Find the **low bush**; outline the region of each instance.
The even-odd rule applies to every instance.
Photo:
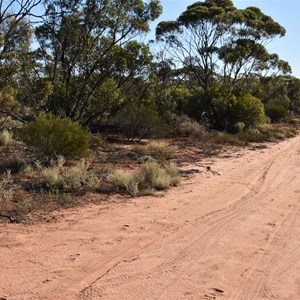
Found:
[[[170,126],[171,133],[173,137],[185,137],[200,138],[204,136],[205,134],[205,128],[196,121],[192,119],[185,115],[181,115],[179,116],[174,114],[170,116],[169,124]]]
[[[289,120],[288,118],[288,123],[294,125],[299,125],[300,123],[300,119],[298,118],[290,118]]]
[[[48,158],[52,158],[61,155],[67,158],[81,157],[85,157],[88,153],[90,134],[82,128],[78,122],[74,122],[68,118],[58,118],[50,114],[41,113],[33,122],[23,127],[21,134],[23,141],[28,145],[37,149]]]
[[[258,143],[265,142],[275,142],[275,141],[296,136],[296,135],[298,131],[294,126],[284,125],[279,125],[263,124],[265,125],[261,125],[256,128],[250,129],[240,133],[238,136],[239,140],[246,142],[254,142]]]
[[[12,130],[17,129],[22,127],[22,123],[20,121],[12,119],[11,117],[6,116],[4,117],[0,117],[0,129],[6,129],[12,131]]]
[[[232,94],[224,94],[220,93],[215,96],[212,102],[215,111],[214,115],[215,121],[214,127],[231,132],[237,132],[236,124],[240,122],[244,124],[245,129],[256,126],[265,122],[265,118],[264,107],[261,101],[257,98],[249,94],[245,94],[236,96]]]
[[[58,168],[56,165],[55,167],[51,167],[43,169],[42,172],[42,178],[41,180],[43,187],[52,192],[59,189],[62,189],[64,184],[62,175],[61,175],[59,166]]]
[[[240,145],[241,145],[241,142],[238,135],[234,134],[230,134],[226,132],[218,132],[210,137],[210,139],[213,143],[218,144]]]
[[[135,104],[131,105],[128,105],[121,110],[117,116],[115,122],[117,126],[119,126],[129,140],[138,140],[155,135],[163,135],[165,127],[161,119],[158,114],[153,108],[142,105]]]
[[[267,104],[265,107],[265,111],[267,116],[271,119],[272,122],[278,122],[282,119],[286,117],[288,114],[288,112],[286,108],[281,105]]]

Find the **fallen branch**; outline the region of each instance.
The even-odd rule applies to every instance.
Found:
[[[2,113],[8,116],[9,116],[14,119],[26,124],[29,122],[27,121],[26,121],[10,112],[2,109],[0,109],[0,113]]]

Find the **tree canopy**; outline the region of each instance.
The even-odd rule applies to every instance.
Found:
[[[286,30],[270,17],[264,14],[257,8],[253,7],[249,7],[243,10],[235,8],[231,0],[207,0],[203,2],[197,2],[191,5],[178,17],[176,21],[164,21],[159,23],[156,29],[156,36],[158,40],[166,44],[170,55],[176,58],[181,65],[186,67],[195,77],[204,90],[208,91],[216,75],[222,76],[223,84],[234,87],[238,83],[244,80],[251,73],[262,74],[264,71],[272,69],[279,69],[283,72],[290,72],[289,66],[280,61],[277,55],[268,53],[266,45],[272,38],[284,36]]]
[[[290,76],[291,67],[275,53],[270,53],[267,46],[272,39],[285,36],[285,28],[256,7],[237,9],[231,0],[211,0],[199,1],[189,6],[174,20],[160,22],[156,28],[156,42],[147,43],[146,39],[151,27],[150,23],[158,18],[163,11],[159,0],[31,0],[13,1],[0,1],[0,113],[22,120],[31,120],[42,112],[50,113],[57,117],[67,117],[87,126],[109,122],[114,123],[113,118],[122,115],[126,118],[129,109],[138,112],[130,116],[137,116],[140,111],[168,121],[172,114],[186,114],[202,123],[204,115],[207,125],[218,129],[231,129],[235,126],[234,122],[243,122],[251,126],[264,119],[262,106],[271,107],[299,112],[299,79]],[[253,117],[248,119],[247,112]]]

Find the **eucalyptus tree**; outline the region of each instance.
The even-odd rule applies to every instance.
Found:
[[[15,58],[18,54],[23,52],[25,46],[28,48],[30,42],[29,38],[31,25],[33,21],[32,18],[37,18],[41,16],[36,13],[34,13],[35,9],[40,5],[43,0],[14,0],[8,1],[0,0],[0,63],[4,60]]]
[[[191,5],[174,21],[164,21],[159,23],[156,29],[156,36],[158,40],[164,43],[172,57],[176,58],[181,65],[185,66],[198,82],[205,92],[209,90],[216,76],[222,80],[222,84],[233,87],[249,76],[250,73],[262,74],[266,70],[279,68],[284,71],[289,71],[289,66],[279,59],[277,55],[269,54],[266,48],[267,43],[275,37],[282,37],[285,33],[285,29],[272,19],[255,7],[249,7],[243,10],[235,7],[231,0],[207,0],[194,3]]]
[[[30,48],[33,32],[32,27],[32,23],[38,20],[38,19],[42,14],[38,9],[42,1],[43,0],[0,0],[0,113],[5,115],[2,124],[9,116],[22,121],[22,118],[15,115],[16,111],[19,106],[17,99],[17,96],[20,91],[21,85],[19,76],[22,70],[30,68],[30,64],[28,64],[30,53]]]
[[[294,112],[299,113],[300,113],[300,79],[295,77],[290,76],[287,78],[288,86],[288,96],[290,100],[291,104],[291,108]]]
[[[133,40],[139,35],[149,31],[149,22],[155,20],[160,14],[162,9],[159,0],[151,0],[147,3],[141,0],[47,0],[47,5],[45,23],[36,29],[36,35],[39,46],[38,52],[39,62],[42,67],[42,72],[38,71],[38,76],[46,79],[51,83],[52,91],[44,105],[44,109],[86,123],[111,111],[112,106],[122,101],[121,87],[126,76],[134,76],[136,72],[141,71],[140,67],[147,60],[148,50],[146,46]]]
[[[265,46],[274,38],[284,36],[285,30],[281,25],[255,7],[249,7],[245,9],[237,9],[231,0],[207,0],[197,2],[191,5],[174,21],[164,21],[159,23],[156,29],[156,39],[162,43],[169,54],[178,63],[178,67],[185,71],[190,81],[195,83],[193,87],[195,96],[190,99],[195,99],[197,106],[192,110],[199,110],[198,116],[205,112],[210,120],[213,127],[218,127],[223,122],[224,114],[221,109],[222,105],[230,107],[227,102],[235,95],[240,99],[244,99],[243,94],[247,93],[248,77],[254,75],[258,77],[289,72],[291,67],[285,62],[280,60],[277,54],[270,54]]]

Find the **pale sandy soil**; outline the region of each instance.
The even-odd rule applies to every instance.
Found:
[[[300,136],[265,149],[248,150],[235,154],[229,158],[206,160],[200,164],[186,167],[201,170],[176,188],[162,195],[132,199],[74,209],[50,216],[48,222],[31,225],[5,224],[0,225],[0,299],[173,299],[300,299]],[[210,164],[212,169],[207,171],[204,167]]]

